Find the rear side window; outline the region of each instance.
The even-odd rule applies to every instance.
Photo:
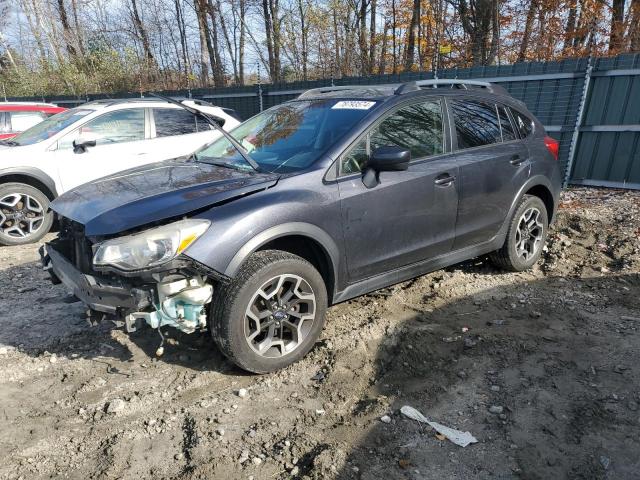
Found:
[[[499,105],[498,109],[502,134],[502,138],[503,142],[506,142],[514,140],[517,138],[514,128],[508,115],[505,107]]]
[[[157,108],[153,110],[154,114],[156,137],[163,137],[195,133],[198,131],[196,116],[185,110],[179,109]]]
[[[25,111],[23,112],[18,111],[10,113],[11,117],[11,132],[22,132],[41,122],[45,117],[44,113],[38,112],[33,112]]]
[[[443,127],[441,105],[439,101],[436,102],[424,102],[402,108],[387,118],[376,128],[372,131],[370,140],[371,144],[371,151],[383,146],[400,146],[410,150],[412,159],[422,158],[442,153],[443,149]]]
[[[454,116],[458,149],[464,149],[477,147],[501,142],[501,131],[496,106],[472,100],[455,100],[451,103]]]
[[[6,115],[4,112],[0,112],[0,133],[9,133],[9,127],[8,122],[5,122],[5,119]]]
[[[518,131],[522,139],[530,135],[533,131],[533,121],[529,117],[518,111],[513,109],[510,109]]]

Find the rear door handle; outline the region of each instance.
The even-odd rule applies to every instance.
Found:
[[[448,186],[452,184],[455,180],[455,177],[447,173],[443,173],[437,177],[436,178],[434,182],[436,185],[441,186]]]
[[[511,157],[510,162],[511,164],[515,166],[519,166],[526,160],[517,154],[515,154]]]

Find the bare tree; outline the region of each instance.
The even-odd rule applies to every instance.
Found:
[[[413,0],[413,4],[411,22],[408,31],[408,36],[404,60],[404,66],[405,70],[410,70],[413,66],[415,58],[415,48],[420,18],[421,0]]]
[[[211,62],[214,79],[215,86],[222,86],[225,84],[224,77],[224,67],[222,63],[222,59],[220,54],[218,30],[218,25],[220,18],[212,0],[208,0],[207,4],[207,8],[211,21],[211,26],[210,33],[211,37],[210,48]]]
[[[496,0],[452,0],[452,4],[457,8],[463,30],[470,38],[471,59],[473,65],[487,65],[493,63],[496,54],[497,22],[496,14],[497,8]]]
[[[280,47],[281,46],[280,33],[281,20],[279,16],[279,0],[262,0],[264,19],[265,31],[269,62],[269,72],[272,82],[276,83],[281,80],[281,70]]]
[[[137,4],[137,0],[131,0],[132,18],[137,32],[142,43],[145,58],[146,58],[149,67],[153,65],[155,61],[150,45],[147,31],[140,17]],[[64,0],[57,0],[61,3]]]
[[[72,40],[73,36],[72,29],[69,22],[64,1],[65,0],[57,0],[56,4],[59,16],[61,21],[63,32],[63,38],[64,38],[67,51],[71,57],[76,57],[77,53]]]
[[[200,70],[201,86],[207,86],[209,82],[209,69],[211,65],[211,59],[213,55],[206,13],[206,0],[195,0],[194,6],[198,24],[198,29],[200,45]]]
[[[628,40],[629,42],[629,51],[634,52],[640,52],[640,0],[631,0],[631,4],[629,14]]]
[[[15,69],[17,68],[15,61],[6,40],[5,32],[7,29],[10,19],[11,8],[8,0],[0,0],[0,46],[2,46],[4,50],[4,54],[11,66]]]
[[[377,44],[376,31],[377,0],[370,0],[370,11],[369,34],[369,58],[368,62],[369,70],[369,74],[373,73],[374,66],[376,61],[376,50]]]
[[[624,22],[625,0],[612,0],[612,10],[609,35],[609,52],[615,52],[621,50],[624,36]]]
[[[297,0],[298,12],[299,12],[301,28],[301,55],[303,76],[303,80],[307,81],[308,77],[308,24],[306,23],[306,19],[308,7],[304,5],[304,0]]]
[[[524,29],[520,45],[517,61],[521,62],[525,61],[527,49],[528,49],[532,31],[534,19],[538,9],[539,4],[539,0],[531,0],[527,12]]]

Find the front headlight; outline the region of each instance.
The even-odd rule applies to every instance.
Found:
[[[211,222],[207,220],[189,219],[152,229],[133,235],[108,240],[99,244],[93,258],[94,266],[113,266],[123,270],[130,271],[153,267],[169,262],[185,250],[209,228]]]

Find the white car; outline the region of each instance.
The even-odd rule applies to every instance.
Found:
[[[37,241],[50,230],[54,217],[49,210],[49,202],[61,194],[77,186],[120,171],[142,165],[188,155],[222,135],[202,118],[176,105],[157,99],[136,99],[118,100],[109,99],[94,101],[55,115],[9,140],[0,141],[0,245],[18,245]],[[220,108],[199,100],[181,100],[185,105],[221,119],[219,123],[228,131],[241,123],[233,110]]]

